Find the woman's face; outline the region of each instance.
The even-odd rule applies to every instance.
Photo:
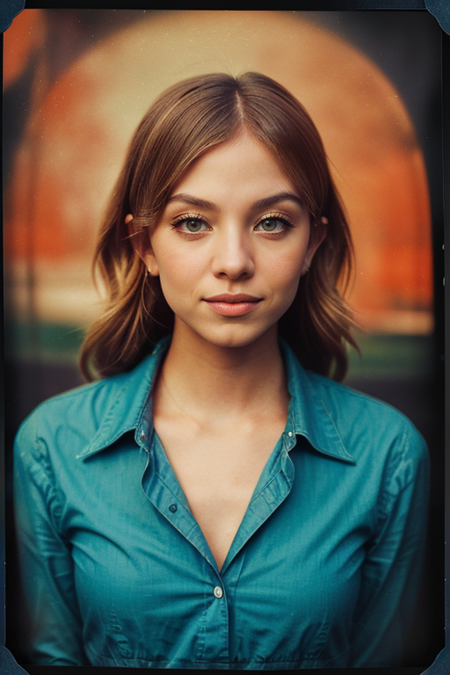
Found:
[[[301,275],[305,273],[324,234],[322,227],[310,227],[309,214],[293,184],[267,149],[249,134],[242,131],[238,136],[206,153],[191,165],[174,187],[164,211],[151,231],[151,248],[142,256],[151,275],[159,275],[164,296],[175,315],[174,334],[181,332],[223,347],[245,346],[276,330],[276,324],[291,304],[295,296]]]

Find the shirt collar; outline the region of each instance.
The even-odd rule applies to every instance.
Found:
[[[334,386],[327,378],[305,370],[298,361],[292,350],[284,340],[280,338],[280,345],[288,380],[288,387],[291,398],[288,423],[295,434],[304,436],[316,450],[323,454],[351,463],[356,462],[346,448],[332,417],[321,394],[324,389],[324,383]]]
[[[312,379],[319,376],[304,370],[290,348],[284,340],[280,338],[280,345],[288,380],[288,387],[291,398],[288,421],[289,428],[294,434],[304,436],[316,450],[325,455],[353,463],[354,459],[348,452],[319,392]],[[156,346],[152,354],[144,359],[134,370],[111,378],[107,381],[116,386],[117,393],[103,421],[88,446],[76,457],[84,459],[108,447],[127,432],[134,431],[141,427],[153,381],[161,360],[170,343],[171,336],[166,336]]]
[[[108,447],[126,433],[138,429],[145,412],[151,389],[160,362],[169,345],[171,336],[165,336],[156,346],[151,355],[144,358],[132,371],[117,375],[100,382],[96,386],[112,386],[114,394],[106,414],[88,446],[76,458],[84,459]]]

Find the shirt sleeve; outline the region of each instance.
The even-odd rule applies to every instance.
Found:
[[[73,563],[69,543],[61,532],[60,525],[62,499],[55,482],[46,444],[35,432],[35,415],[23,424],[16,438],[14,450],[14,506],[22,589],[25,599],[30,637],[23,642],[30,644],[30,661],[35,664],[58,665],[82,665],[88,663],[83,649],[82,626],[75,589]]]
[[[411,424],[407,423],[406,430],[391,450],[390,459],[385,469],[384,486],[380,494],[378,509],[378,526],[376,534],[369,543],[366,560],[363,568],[361,589],[353,626],[350,667],[382,667],[398,665],[404,652],[407,634],[414,611],[421,578],[423,553],[425,549],[426,530],[428,514],[429,470],[428,452],[423,438]]]

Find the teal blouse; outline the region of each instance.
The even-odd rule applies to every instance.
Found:
[[[168,344],[167,338],[132,371],[87,385],[40,404],[20,428],[15,444],[15,505],[23,582],[31,619],[32,664],[213,669],[293,669],[297,668],[385,666],[397,665],[416,596],[427,514],[428,456],[424,441],[409,420],[388,405],[303,369],[284,342],[282,348],[291,399],[286,427],[266,464],[220,573],[152,425],[151,388],[155,372]]]

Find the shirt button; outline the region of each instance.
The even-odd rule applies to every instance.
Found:
[[[293,436],[293,432],[291,431],[289,431],[288,434],[289,437],[292,437]]]
[[[141,431],[140,434],[140,440],[143,441],[146,439],[146,435],[144,431]]]
[[[216,586],[213,592],[215,597],[219,599],[222,598],[223,594],[223,591],[221,587],[220,586]]]
[[[172,504],[169,506],[169,510],[173,513],[175,513],[177,510],[177,506],[176,504]]]

